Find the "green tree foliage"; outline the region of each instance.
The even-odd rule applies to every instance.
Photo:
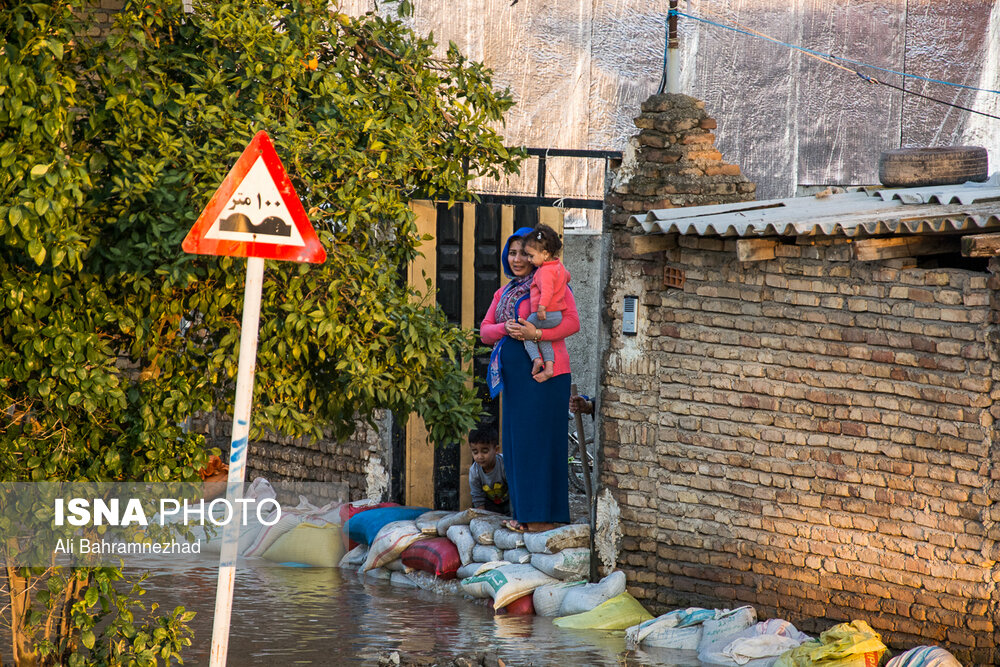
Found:
[[[377,408],[422,415],[434,441],[457,438],[471,425],[480,409],[463,368],[471,359],[473,336],[449,324],[438,307],[418,304],[401,275],[421,244],[408,203],[413,198],[466,199],[468,178],[516,170],[521,155],[506,152],[495,129],[512,103],[509,94],[493,90],[489,71],[450,47],[443,55],[399,22],[375,15],[349,18],[323,0],[195,2],[195,13],[184,13],[181,1],[128,0],[109,31],[96,36],[87,0],[7,1],[0,9],[0,480],[193,481],[208,456],[203,438],[182,428],[186,418],[201,411],[231,409],[236,370],[245,260],[184,255],[179,243],[247,143],[259,129],[269,132],[329,255],[324,266],[269,262],[265,276],[254,401],[253,433],[346,437]],[[88,573],[62,610],[117,604],[109,595],[108,572]],[[93,640],[85,624],[75,623],[70,645],[53,640],[36,655],[51,662]],[[172,651],[178,645],[177,616],[141,642],[141,651]],[[125,660],[93,649],[95,665]],[[26,608],[26,633],[41,617]],[[98,598],[86,591],[104,582]]]

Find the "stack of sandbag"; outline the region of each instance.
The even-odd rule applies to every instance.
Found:
[[[529,614],[534,612],[528,608],[533,591],[539,587],[557,581],[528,564],[506,564],[486,571],[481,574],[466,578],[461,581],[462,590],[468,595],[478,598],[492,597],[494,609],[500,609],[520,600],[524,608],[518,610],[522,614]]]
[[[626,579],[624,572],[616,571],[596,583],[590,584],[582,580],[566,581],[541,587],[534,592],[534,606],[536,614],[542,616],[568,616],[586,612],[625,592]]]
[[[589,526],[585,524],[570,524],[546,532],[524,534],[525,549],[530,553],[530,562],[532,566],[554,578],[566,581],[587,579],[590,569]]]
[[[339,504],[333,502],[319,508],[300,495],[300,503],[295,508],[283,508],[279,519],[277,506],[269,505],[267,513],[247,512],[246,525],[242,525],[242,514],[238,515],[241,522],[237,551],[239,555],[245,557],[260,557],[274,562],[325,567],[336,567],[344,551],[340,543]],[[202,542],[202,548],[205,553],[217,553],[222,549],[223,527],[209,527],[197,526],[192,528],[193,535]],[[248,487],[243,497],[257,501],[277,498],[274,489],[265,478],[256,478]]]
[[[838,624],[823,632],[817,640],[810,640],[782,654],[774,663],[774,667],[873,667],[878,664],[887,647],[882,643],[881,638],[865,621],[857,620],[848,623]]]

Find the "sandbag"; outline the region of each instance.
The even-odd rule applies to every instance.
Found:
[[[425,534],[434,536],[437,535],[437,523],[443,518],[453,513],[451,511],[433,510],[420,515],[415,521],[418,528]]]
[[[558,627],[573,629],[624,630],[629,627],[653,619],[652,615],[632,596],[627,591],[606,601],[590,611],[578,614],[556,618],[552,623]]]
[[[473,518],[470,522],[469,526],[473,536],[478,544],[483,545],[494,545],[494,533],[500,526],[504,518],[500,515],[494,514],[491,516],[484,516]]]
[[[277,563],[292,562],[318,567],[336,567],[344,554],[339,526],[328,523],[314,523],[306,521],[300,523],[273,542],[261,556],[266,559]]]
[[[223,526],[205,525],[194,525],[189,527],[192,535],[192,543],[200,542],[201,553],[220,554],[223,539]],[[246,526],[241,526],[238,541],[238,555],[246,555],[247,550],[256,542],[258,537],[265,526],[258,521],[255,514],[250,514]]]
[[[526,616],[535,614],[533,603],[533,594],[528,594],[510,602],[505,606],[494,609],[495,615]]]
[[[404,572],[408,574],[412,572],[413,568],[406,565],[398,558],[385,563],[380,569],[384,569],[391,572]]]
[[[501,516],[486,510],[474,508],[470,508],[460,512],[451,513],[442,518],[437,525],[437,531],[439,536],[445,536],[449,528],[455,525],[469,525],[472,519],[479,517],[494,515]]]
[[[885,667],[962,667],[960,663],[950,652],[943,648],[931,646],[919,646],[889,660]]]
[[[699,660],[703,662],[713,662],[730,641],[757,622],[756,610],[749,606],[744,606],[732,610],[727,613],[717,615],[716,618],[703,620],[702,635],[698,645]]]
[[[568,591],[559,610],[559,615],[563,616],[586,612],[596,607],[606,601],[624,592],[626,585],[626,575],[620,570],[611,573],[596,583],[589,583]]]
[[[821,633],[819,639],[808,641],[780,656],[774,664],[775,667],[875,667],[886,650],[880,636],[865,621],[857,620],[848,623],[838,624]]]
[[[576,580],[586,578],[590,568],[590,548],[568,548],[553,554],[535,553],[531,554],[531,563],[533,567],[555,578],[563,580]]]
[[[379,503],[368,499],[364,499],[354,502],[345,504],[340,507],[339,514],[339,522],[342,526],[345,549],[350,550],[354,549],[358,543],[350,538],[347,531],[349,519],[359,513],[382,507],[398,507],[398,503],[387,502]]]
[[[511,564],[510,562],[501,560],[483,563],[479,562],[473,562],[459,568],[455,575],[459,579],[464,579],[475,576],[496,568]]]
[[[410,576],[403,572],[392,572],[390,578],[390,583],[397,586],[416,588],[420,587],[410,578]]]
[[[472,554],[472,560],[476,562],[487,562],[504,559],[501,551],[494,546],[481,544],[477,544],[473,547]]]
[[[745,666],[754,667],[770,667],[777,657],[811,639],[809,636],[797,630],[790,622],[780,619],[771,619],[755,624],[735,637],[718,653],[709,655],[711,663],[736,667]]]
[[[374,508],[357,514],[348,520],[344,527],[351,540],[359,543],[372,544],[378,534],[384,526],[394,522],[407,521],[414,522],[415,519],[428,511],[426,508],[418,507],[391,506]]]
[[[504,550],[502,554],[503,559],[513,563],[517,563],[522,564],[530,562],[532,554],[522,547],[520,548]]]
[[[304,520],[303,516],[291,513],[282,513],[281,517],[273,525],[267,526],[263,526],[255,538],[252,544],[249,545],[243,555],[249,557],[255,556],[259,557],[280,537],[291,530]]]
[[[701,639],[703,621],[715,618],[719,615],[729,613],[729,609],[717,610],[693,607],[671,611],[656,618],[626,629],[626,639],[632,647],[639,645],[686,650],[697,650]]]
[[[376,568],[365,572],[359,572],[359,576],[363,582],[367,582],[390,581],[392,573],[391,571],[385,568]]]
[[[501,526],[495,530],[493,535],[494,545],[503,550],[507,550],[516,549],[524,546],[524,534],[520,532],[510,530]]]
[[[432,537],[414,543],[402,552],[400,559],[405,565],[421,571],[430,573],[441,579],[454,579],[461,562],[456,546],[446,537]]]
[[[455,525],[448,528],[446,535],[449,540],[456,546],[462,564],[467,565],[473,561],[472,554],[473,549],[476,544],[471,532],[467,525]]]
[[[346,553],[341,560],[339,564],[339,568],[357,570],[365,562],[367,555],[369,549],[367,545],[358,545]]]
[[[531,593],[540,586],[554,582],[555,580],[529,565],[517,565],[513,564],[500,567],[462,581],[463,590],[474,597],[493,597],[495,607],[505,606],[510,602]]]
[[[562,603],[568,593],[573,588],[585,585],[583,581],[574,581],[572,582],[559,582],[542,586],[535,589],[533,593],[533,607],[536,615],[550,617],[559,616]]]
[[[384,526],[373,541],[364,564],[360,569],[367,570],[382,566],[391,561],[396,560],[401,553],[414,542],[428,538],[416,526],[415,521],[395,521]]]
[[[589,526],[585,524],[571,524],[547,531],[538,533],[524,533],[524,539],[525,547],[533,553],[553,554],[565,549],[585,547],[589,547]]]

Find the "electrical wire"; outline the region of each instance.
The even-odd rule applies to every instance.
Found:
[[[668,10],[668,16],[677,15],[749,36],[761,38],[776,44],[797,50],[823,59],[840,61],[863,67],[904,77],[980,92],[985,92],[995,94],[1000,94],[1000,90],[988,89],[935,79],[885,68],[831,54],[820,52],[815,50],[781,41],[762,33],[734,27],[682,12],[678,10]]]
[[[909,90],[904,87],[886,82],[867,75],[858,70],[842,65],[836,60],[904,77],[980,92],[1000,94],[998,90],[987,89],[910,74],[876,66],[830,54],[824,53],[778,40],[768,35],[748,29],[730,26],[675,10],[669,10],[668,15],[674,14],[748,36],[761,39],[802,52],[827,64],[855,74],[864,81],[877,85],[883,85],[900,91],[905,95],[911,95],[971,113],[994,119],[1000,120],[1000,116],[977,110],[924,94]],[[663,57],[666,61],[666,46]]]

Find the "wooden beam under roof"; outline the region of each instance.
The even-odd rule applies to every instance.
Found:
[[[902,258],[952,253],[957,253],[960,249],[960,244],[957,237],[941,236],[901,236],[886,238],[874,238],[857,240],[853,245],[854,259],[861,261],[873,261]]]
[[[1000,233],[989,233],[987,234],[980,234],[963,236],[961,244],[962,255],[968,257],[993,257],[1000,254]]]
[[[632,253],[640,255],[660,252],[678,247],[677,234],[653,234],[649,235],[632,235],[631,240]]]
[[[741,239],[737,240],[737,257],[740,262],[762,261],[774,259],[776,256],[776,249],[778,245],[778,239]]]

